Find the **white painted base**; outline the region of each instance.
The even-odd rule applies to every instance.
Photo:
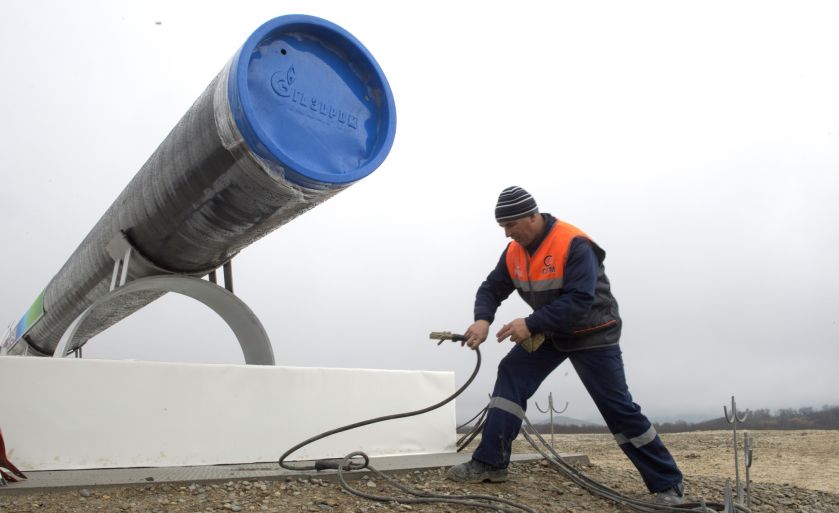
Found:
[[[419,409],[438,402],[455,391],[453,372],[401,371],[172,363],[0,356],[0,420],[10,460],[23,470],[185,466],[276,461],[290,447],[321,432],[369,418]],[[368,426],[326,438],[291,455],[289,461],[342,456],[359,449],[373,456],[451,452],[455,450],[455,410],[453,402],[428,414]]]

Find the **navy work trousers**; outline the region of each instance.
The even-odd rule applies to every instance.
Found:
[[[528,399],[533,395],[546,377],[565,360],[569,359],[621,448],[637,469],[651,492],[664,491],[682,482],[682,475],[671,455],[638,405],[634,403],[627,386],[621,352],[619,346],[568,352],[558,351],[549,341],[530,354],[517,344],[500,362],[493,396],[504,398],[526,409]],[[522,419],[500,408],[490,408],[480,443],[472,458],[481,462],[503,468],[508,467],[513,441],[521,429]]]

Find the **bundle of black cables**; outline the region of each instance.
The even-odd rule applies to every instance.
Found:
[[[403,504],[444,503],[461,505],[479,509],[488,509],[511,513],[527,512],[538,513],[535,509],[525,504],[490,495],[470,494],[461,495],[437,494],[411,488],[371,466],[369,456],[360,451],[351,452],[341,459],[318,460],[311,464],[290,465],[284,461],[300,448],[332,435],[376,423],[420,415],[441,407],[458,397],[474,380],[480,370],[481,356],[479,349],[475,347],[476,362],[474,370],[466,382],[450,396],[435,404],[418,410],[379,417],[354,423],[325,432],[303,441],[286,451],[279,459],[278,464],[284,469],[297,472],[309,471],[336,470],[338,479],[343,489],[354,495],[375,501]],[[691,512],[712,513],[716,511],[750,513],[749,509],[726,500],[726,504],[698,502],[686,503],[676,506],[658,504],[626,496],[592,479],[565,461],[560,456],[542,437],[525,416],[524,423],[526,428],[523,432],[526,439],[548,462],[551,466],[577,485],[595,495],[622,505],[638,513],[678,513]],[[353,488],[346,480],[343,472],[367,470],[406,494],[402,496],[376,495]],[[466,447],[482,429],[489,408],[488,406],[459,428],[479,418],[474,428],[457,442],[458,452]],[[442,332],[432,334],[431,338],[459,342],[466,341],[463,335]],[[541,442],[542,448],[533,439],[533,434]]]

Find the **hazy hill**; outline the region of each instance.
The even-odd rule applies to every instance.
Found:
[[[828,429],[839,429],[839,406],[826,406],[818,410],[811,407],[803,407],[799,409],[780,409],[773,414],[767,409],[760,409],[748,411],[748,415],[745,421],[741,425],[743,429],[752,430],[768,429],[775,430]],[[731,429],[731,425],[722,417],[698,422],[679,421],[660,423],[655,423],[656,429],[662,433],[719,430]],[[610,431],[605,426],[582,422],[560,422],[555,417],[554,422],[554,433],[606,433]],[[541,433],[550,433],[550,422],[534,424]]]

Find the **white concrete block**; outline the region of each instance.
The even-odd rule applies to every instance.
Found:
[[[288,448],[319,433],[365,419],[420,409],[439,401],[455,391],[452,372],[400,371],[174,363],[0,356],[0,419],[10,459],[22,470],[185,466],[276,461]],[[439,409],[419,416],[376,424],[330,437],[300,450],[289,461],[342,456],[359,449],[373,456],[451,452],[455,450],[455,410],[453,402]]]

